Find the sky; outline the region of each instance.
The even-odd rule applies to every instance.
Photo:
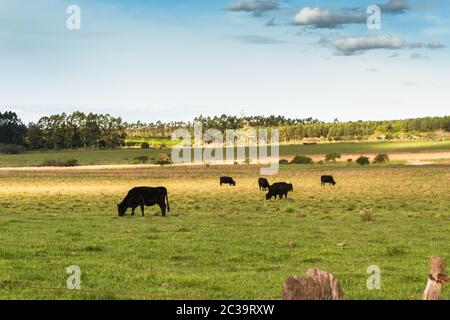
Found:
[[[323,0],[247,0],[243,1],[223,0],[71,0],[0,0],[0,110],[15,110],[25,122],[36,121],[42,116],[55,113],[76,111],[108,113],[130,121],[188,121],[199,115],[281,115],[299,118],[313,117],[325,121],[346,121],[396,119],[449,114],[450,86],[450,1],[442,0]],[[381,29],[370,30],[367,26],[367,8],[372,5],[380,7]],[[66,22],[73,16],[66,10],[71,4],[80,8],[80,29],[69,29]]]

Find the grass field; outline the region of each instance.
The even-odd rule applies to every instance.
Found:
[[[0,167],[14,167],[35,166],[39,165],[48,160],[66,161],[72,159],[77,159],[81,165],[102,165],[125,164],[133,163],[133,159],[138,156],[147,155],[149,159],[158,157],[161,152],[166,153],[170,153],[169,149],[161,150],[121,149],[115,150],[77,150],[61,151],[31,152],[15,155],[0,155]],[[291,157],[297,155],[325,155],[326,153],[335,152],[343,154],[372,154],[380,152],[389,153],[393,152],[400,153],[420,153],[446,151],[450,151],[450,141],[435,142],[425,141],[419,142],[374,142],[320,144],[307,146],[303,145],[284,145],[280,146],[280,157]]]
[[[290,275],[305,274],[308,268],[315,267],[334,273],[338,278],[348,299],[420,299],[426,284],[429,256],[438,255],[450,262],[450,195],[449,190],[450,166],[442,165],[413,167],[398,165],[361,167],[336,164],[320,166],[283,166],[278,176],[272,180],[293,182],[294,191],[287,200],[265,201],[263,192],[258,192],[257,181],[259,170],[254,166],[171,167],[127,170],[112,169],[104,170],[17,172],[0,171],[0,283],[0,299],[116,299],[141,297],[117,292],[140,292],[160,295],[153,298],[163,298],[187,296],[232,299],[280,299],[283,281]],[[118,218],[116,207],[130,188],[139,185],[163,185],[168,188],[171,211],[166,218],[161,217],[157,207],[147,208],[147,216]],[[67,276],[65,267],[77,264],[82,270],[81,289],[98,291],[90,293],[60,291],[18,287],[14,285],[64,288]],[[367,290],[367,266],[378,265],[382,271],[382,290]],[[219,187],[218,177],[226,174],[237,178],[237,187]],[[321,187],[319,176],[325,173],[334,175],[338,183],[335,187]],[[364,208],[372,209],[373,222],[363,222],[359,213]],[[443,298],[450,299],[450,286],[443,291]]]

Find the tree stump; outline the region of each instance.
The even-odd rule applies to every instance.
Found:
[[[449,278],[445,274],[445,263],[443,258],[437,257],[431,257],[430,262],[430,272],[427,285],[423,296],[423,300],[439,300],[443,284],[446,282],[449,282]]]
[[[333,274],[315,269],[309,269],[306,277],[300,276],[289,277],[284,284],[283,297],[284,300],[344,300],[344,295],[337,278],[335,278]]]

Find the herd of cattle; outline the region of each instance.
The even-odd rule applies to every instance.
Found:
[[[137,187],[130,190],[124,200],[118,204],[118,213],[121,217],[125,215],[126,211],[130,208],[132,209],[132,215],[134,215],[136,207],[140,207],[141,209],[142,216],[144,216],[144,210],[145,206],[150,206],[159,205],[163,216],[166,216],[166,209],[170,212],[169,202],[167,189],[164,187]],[[258,183],[260,191],[268,191],[265,198],[268,200],[279,197],[281,200],[283,197],[287,198],[288,193],[293,191],[293,186],[291,183],[279,182],[270,185],[268,180],[265,178],[259,178]],[[327,184],[335,185],[336,183],[333,177],[328,175],[323,175],[321,178],[321,185],[323,186]],[[231,186],[236,186],[236,183],[232,177],[220,177],[220,186],[227,184]]]

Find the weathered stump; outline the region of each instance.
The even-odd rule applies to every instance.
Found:
[[[296,276],[288,278],[284,284],[283,297],[284,300],[344,300],[344,295],[337,278],[335,278],[333,274],[315,269],[309,269],[306,277],[302,276]]]
[[[439,300],[440,298],[442,287],[445,282],[450,282],[450,278],[446,276],[445,271],[445,263],[443,258],[437,257],[431,257],[430,262],[430,271],[427,285],[423,296],[423,300]]]

